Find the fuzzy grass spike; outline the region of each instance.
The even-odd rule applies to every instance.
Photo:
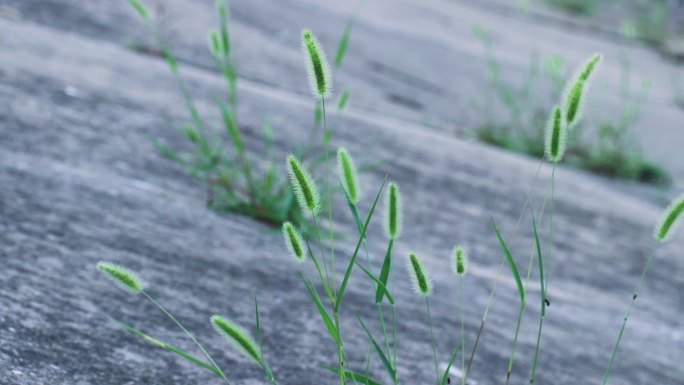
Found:
[[[321,47],[317,39],[309,28],[302,31],[302,47],[305,63],[307,70],[311,91],[315,99],[320,100],[326,99],[332,95],[332,81],[329,63],[324,52]]]
[[[673,201],[667,209],[666,209],[660,222],[655,229],[654,233],[655,239],[659,242],[664,242],[668,241],[679,226],[682,219],[682,214],[684,214],[684,194]]]
[[[337,162],[339,178],[349,201],[355,205],[357,205],[360,200],[360,190],[357,170],[353,161],[348,152],[345,148],[339,148],[337,154]]]
[[[282,227],[283,234],[285,241],[287,247],[292,256],[294,256],[302,264],[306,259],[306,255],[305,251],[303,238],[299,232],[291,222],[285,222]]]
[[[430,280],[426,273],[422,263],[419,258],[415,253],[411,253],[408,258],[407,265],[407,269],[415,292],[419,295],[426,297],[432,293],[433,288]]]
[[[143,290],[143,285],[135,273],[121,266],[106,262],[100,261],[97,265],[98,270],[105,274],[112,282],[122,289],[130,293],[135,294],[141,293]]]
[[[454,249],[452,260],[452,271],[456,274],[462,277],[466,275],[468,268],[468,258],[467,254],[464,249],[464,248],[459,246]]]
[[[595,54],[583,65],[570,82],[566,85],[566,89],[564,93],[564,109],[566,122],[569,128],[573,128],[580,120],[583,112],[585,101],[585,95],[588,89],[592,77],[602,60],[602,54]]]
[[[258,345],[250,335],[242,328],[226,318],[218,315],[213,315],[210,319],[210,321],[217,333],[224,337],[233,344],[236,349],[245,356],[253,360],[258,364],[262,364],[262,356]]]
[[[302,211],[310,215],[314,216],[321,210],[320,195],[311,175],[304,169],[299,161],[293,154],[287,157],[287,167],[292,187]]]
[[[565,152],[567,140],[567,126],[563,118],[563,111],[557,104],[553,109],[548,124],[545,137],[545,154],[548,160],[557,164],[562,159]]]
[[[387,235],[392,241],[400,237],[402,224],[401,211],[401,200],[398,187],[396,183],[390,183],[387,192],[385,203],[385,228]]]

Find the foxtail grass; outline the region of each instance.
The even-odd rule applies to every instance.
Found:
[[[653,250],[647,259],[634,289],[630,304],[625,314],[606,370],[602,379],[602,385],[607,385],[612,370],[628,320],[632,312],[644,282],[647,273],[660,246],[671,238],[681,221],[684,214],[684,194],[674,199],[671,203],[664,211],[661,219],[654,229],[654,236],[656,244]]]
[[[467,273],[468,267],[468,257],[464,247],[456,246],[453,252],[452,259],[452,271],[459,277],[459,296],[460,334],[461,358],[461,365],[462,385],[465,385],[467,380],[465,364],[465,339],[464,316],[464,308],[465,304],[464,297],[463,279]]]
[[[414,252],[408,255],[407,264],[407,270],[414,292],[418,295],[425,298],[426,309],[431,339],[431,345],[433,354],[435,369],[435,375],[436,381],[439,381],[438,365],[436,349],[436,342],[434,334],[433,325],[429,303],[429,297],[433,291],[433,285],[420,259]]]

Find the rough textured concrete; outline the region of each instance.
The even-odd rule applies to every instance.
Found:
[[[181,347],[193,348],[172,325],[143,300],[120,293],[93,269],[100,258],[120,263],[138,271],[156,297],[203,339],[237,384],[263,383],[261,373],[215,337],[206,319],[214,312],[226,314],[245,325],[253,326],[251,293],[259,291],[266,339],[265,353],[282,384],[335,383],[318,365],[334,362],[332,345],[283,248],[279,233],[243,217],[215,213],[203,208],[203,187],[159,155],[147,138],[153,136],[183,146],[169,126],[187,119],[166,65],[156,58],[131,52],[119,44],[124,35],[142,32],[124,6],[116,2],[9,2],[27,17],[19,22],[0,20],[2,43],[0,94],[5,102],[0,112],[0,260],[0,384],[124,384],[219,383],[212,376],[116,328],[105,315],[121,319]],[[369,2],[362,14],[358,37],[340,81],[354,90],[355,103],[348,113],[330,118],[335,128],[334,145],[346,145],[354,155],[372,152],[372,160],[392,160],[380,170],[362,175],[367,203],[385,173],[400,184],[406,205],[405,233],[395,248],[398,258],[413,250],[423,256],[437,286],[432,302],[442,362],[457,342],[456,280],[448,271],[448,255],[455,242],[469,247],[473,267],[467,281],[467,342],[470,347],[502,256],[488,220],[491,212],[507,235],[511,232],[538,162],[427,130],[418,123],[420,114],[378,95],[395,92],[421,100],[431,115],[451,116],[448,99],[459,81],[477,68],[462,57],[463,68],[445,59],[442,78],[406,80],[404,73],[436,74],[441,70],[415,72],[429,62],[451,44],[465,45],[474,58],[479,47],[443,35],[433,18],[440,13],[467,18],[483,11],[456,3],[431,2],[424,6]],[[621,186],[573,170],[557,171],[556,241],[539,384],[598,384],[633,286],[651,246],[651,229],[662,208],[624,192]],[[241,84],[241,117],[251,148],[257,148],[261,121],[267,115],[276,129],[277,151],[281,157],[307,135],[312,109],[298,55],[297,30],[311,24],[327,40],[337,35],[331,19],[341,27],[352,8],[333,11],[333,2],[242,2],[233,5],[237,33],[248,37],[238,47],[246,78]],[[659,252],[627,332],[612,384],[676,384],[681,381],[684,263],[678,254],[684,238],[679,236]],[[518,293],[505,270],[471,378],[481,384],[503,383],[515,322]],[[404,384],[430,382],[432,365],[422,301],[413,295],[401,269],[395,275],[400,326],[400,376]],[[343,326],[352,365],[361,366],[368,345],[354,322],[353,311],[372,321],[368,282],[358,274],[351,283]],[[180,25],[179,48],[189,59],[204,49],[204,29],[210,19],[210,4],[177,0],[168,5],[193,22]],[[525,384],[534,345],[538,299],[534,275],[530,285],[530,304],[521,336],[513,384]],[[221,90],[220,78],[200,64],[183,68],[203,111],[212,111],[210,95]],[[525,221],[513,248],[520,266],[526,265],[532,241],[529,221]],[[367,72],[373,46],[386,47],[378,61],[402,66],[399,71]],[[424,48],[424,56],[407,54],[402,62],[382,55],[408,42]],[[378,261],[386,242],[376,219],[369,240],[370,251]],[[547,30],[549,46],[557,39],[579,39],[593,50],[604,43]],[[533,205],[539,209],[551,171],[545,166]],[[342,210],[334,214],[337,227],[352,230],[349,216]],[[651,53],[641,51],[643,68],[667,67],[647,60]],[[351,237],[339,243],[341,254],[349,254],[353,246]],[[385,373],[376,364],[375,377],[386,383]],[[500,18],[515,26],[521,20]],[[455,22],[450,28],[471,28]],[[663,103],[660,111],[672,111]]]

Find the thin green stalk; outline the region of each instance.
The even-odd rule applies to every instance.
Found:
[[[507,370],[506,383],[508,385],[511,377],[514,360],[515,355],[517,346],[517,342],[522,319],[526,304],[524,300],[521,304],[517,320],[516,330],[513,343],[511,355],[510,356]]]
[[[322,244],[322,240],[320,234],[320,228],[317,222],[316,215],[312,216],[317,237],[322,260],[323,262],[326,281],[325,285],[330,286],[330,281],[328,269],[326,260]],[[336,288],[334,287],[332,288],[333,294],[333,299],[336,292]]]
[[[333,287],[337,288],[336,281],[336,276],[334,238],[334,229],[332,217],[332,188],[330,182],[330,172],[329,149],[328,131],[327,127],[325,103],[325,98],[321,98],[324,133],[323,140],[324,146],[326,169],[326,182],[328,198],[329,225],[330,243],[331,265],[333,281]],[[344,376],[344,372],[341,367],[341,376]]]
[[[438,366],[436,350],[436,341],[434,336],[432,319],[431,316],[428,297],[426,296],[425,295],[425,299],[427,311],[429,327],[430,329],[431,341],[433,353],[435,368],[436,380],[436,384],[439,381]]]
[[[472,364],[478,347],[480,338],[484,329],[488,315],[488,312],[492,304],[501,275],[506,264],[505,255],[502,259],[500,266],[497,272],[493,286],[488,299],[481,322],[469,360],[465,376],[467,378],[472,368]],[[544,158],[543,155],[540,159],[538,167],[533,181],[527,194],[526,199],[515,226],[511,238],[510,243],[514,242],[520,225],[525,212],[530,203],[530,199],[538,180],[543,163]]]
[[[522,318],[525,316],[521,313],[524,311],[525,306],[523,306],[520,311],[520,312],[516,328],[514,345],[512,350],[512,354],[509,363],[509,371],[507,374],[507,383],[508,383],[512,370],[513,361],[515,353],[519,331],[521,326]],[[531,275],[535,252],[539,246],[536,242],[532,249],[528,263],[527,274],[525,280],[525,291],[527,292],[528,283]],[[542,306],[545,305],[546,296],[545,295],[543,281],[543,270],[540,271],[541,279],[542,280],[541,293]],[[536,357],[538,353],[540,338],[540,334],[539,334],[535,351],[535,358],[532,371],[533,374],[536,366]],[[544,199],[540,213],[540,223],[543,218],[547,202],[548,197]],[[542,316],[540,320],[543,324],[543,319],[545,315],[545,308],[543,306],[542,310]],[[539,261],[540,269],[542,269],[542,261],[540,255]],[[535,226],[535,236],[536,234],[536,224]],[[532,212],[533,218],[534,222],[534,214]]]
[[[555,207],[555,181],[556,163],[554,163],[552,168],[551,187],[551,207],[549,229],[549,244],[547,254],[547,265],[545,282],[544,287],[545,293],[549,294],[548,293],[548,283],[551,267],[553,244],[553,230]]]
[[[624,333],[628,319],[634,307],[637,298],[639,294],[645,277],[649,269],[657,250],[657,247],[651,254],[647,260],[636,286],[634,292],[630,305],[623,319],[623,322],[618,335],[616,343],[614,348],[607,368],[603,376],[602,385],[606,385],[610,376],[614,362],[618,352],[620,343]]]
[[[546,314],[546,296],[545,287],[546,287],[544,275],[543,259],[541,255],[537,258],[539,259],[538,264],[540,272],[540,289],[541,311],[539,324],[534,356],[530,376],[530,384],[534,384],[535,380],[536,368],[537,368],[540,349],[541,337]],[[539,226],[541,225],[547,200],[545,199],[541,210]],[[541,247],[539,244],[535,244],[535,248],[539,254],[541,252]],[[536,231],[537,231],[535,226],[535,236],[537,236]]]
[[[459,275],[460,306],[460,315],[461,337],[461,358],[462,364],[461,368],[462,378],[462,385],[466,385],[465,368],[465,344],[464,321],[464,302],[463,281],[463,277]]]
[[[203,346],[181,323],[160,304],[152,297],[145,291],[143,289],[142,294],[151,302],[181,329],[193,342],[200,350],[214,367],[216,368],[219,375],[226,383],[230,385],[231,383],[223,372]]]
[[[553,247],[553,221],[555,209],[555,179],[556,163],[554,163],[552,168],[551,187],[551,210],[549,224],[549,245],[547,251],[547,260],[546,264],[547,268],[543,268],[541,264],[543,260],[539,257],[540,271],[546,271],[546,278],[540,272],[541,288],[541,312],[536,343],[535,350],[530,376],[530,382],[532,385],[535,381],[536,367],[537,369],[541,340],[543,327],[546,316],[546,305],[548,289],[548,279],[551,260]],[[546,204],[546,200],[545,199],[541,214],[543,217],[544,208]],[[540,225],[541,223],[541,215],[540,217]],[[536,247],[540,247],[538,244]]]

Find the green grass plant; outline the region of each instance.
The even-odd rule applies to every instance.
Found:
[[[325,156],[324,198],[309,170],[312,161],[307,162],[294,155],[288,155],[282,167],[287,170],[290,190],[296,210],[304,218],[312,218],[312,237],[303,237],[304,224],[286,221],[282,225],[284,247],[295,260],[305,290],[336,353],[320,365],[321,370],[336,375],[340,385],[361,384],[402,383],[399,367],[396,304],[395,282],[391,280],[395,246],[402,234],[402,201],[399,186],[385,178],[377,189],[366,214],[360,210],[362,185],[352,156],[346,148],[338,148],[335,168],[329,156]],[[461,384],[467,383],[502,271],[507,265],[516,288],[515,300],[519,307],[506,373],[506,384],[513,378],[519,335],[528,298],[528,286],[536,260],[540,289],[540,316],[529,381],[534,384],[540,363],[540,356],[544,321],[548,315],[549,290],[554,242],[555,183],[556,169],[566,154],[565,138],[572,127],[578,127],[583,101],[587,96],[589,79],[601,58],[595,55],[587,61],[567,84],[564,96],[550,112],[544,139],[546,156],[540,156],[538,167],[511,235],[505,238],[492,215],[492,237],[498,241],[502,255],[501,266],[495,278],[468,361],[466,366],[466,344],[464,280],[469,264],[465,249],[456,246],[449,260],[432,262],[449,264],[458,277],[460,326],[458,341],[444,371],[440,372],[435,330],[429,300],[435,286],[419,256],[411,252],[406,259],[408,277],[416,294],[424,298],[435,374],[434,383],[444,385],[451,383],[450,370],[460,354]],[[127,292],[140,295],[153,304],[193,342],[203,356],[197,356],[172,346],[127,324],[116,321],[124,329],[210,372],[229,385],[231,380],[196,337],[176,318],[152,297],[135,273],[116,264],[101,261],[96,267],[108,279]],[[267,362],[264,350],[258,299],[254,294],[255,335],[225,316],[207,314],[209,322],[223,339],[249,362],[260,366],[267,381],[278,385],[275,374]],[[310,75],[309,84],[313,100],[320,104],[322,116],[322,144],[327,155],[331,140],[326,119],[325,100],[332,98],[332,76],[322,46],[309,29],[301,33],[305,67]],[[684,197],[680,197],[668,208],[654,231],[656,245],[640,276],[603,378],[603,385],[607,385],[628,320],[658,246],[669,239],[684,215]],[[374,305],[381,336],[374,332],[370,321],[357,314],[345,300],[355,271],[369,280],[372,288],[365,293],[368,303]],[[343,194],[353,220],[355,236],[344,250],[339,247],[347,238],[337,239],[333,226],[333,194],[337,192]],[[387,246],[382,263],[377,270],[367,248],[370,226],[381,198],[384,204],[382,219]],[[526,275],[520,268],[511,248],[523,219],[529,210],[532,221],[533,239]],[[349,359],[346,336],[355,332],[367,337],[368,352],[362,364]],[[551,168],[549,183],[539,214],[535,214],[533,196],[543,166]],[[226,49],[219,32],[210,35],[214,52],[223,53]],[[341,330],[343,317],[354,318],[359,326],[356,330]],[[548,201],[549,205],[548,233],[540,232]],[[383,369],[383,373],[371,373],[371,362],[377,362]],[[332,168],[337,171],[337,181],[331,182]],[[384,314],[389,306],[392,311],[391,319]],[[339,262],[346,268],[338,272],[336,268]],[[366,254],[366,262],[361,261],[360,254]]]

